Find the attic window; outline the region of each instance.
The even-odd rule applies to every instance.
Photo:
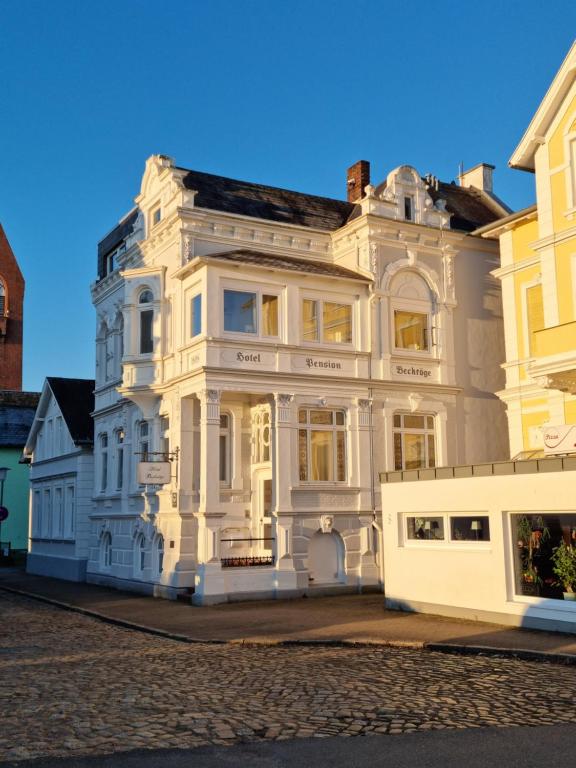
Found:
[[[404,196],[404,214],[405,220],[410,221],[414,221],[414,202],[412,196]]]
[[[153,227],[161,221],[161,207],[159,206],[153,210],[151,215],[152,225]]]

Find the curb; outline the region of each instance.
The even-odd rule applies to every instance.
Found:
[[[495,646],[467,645],[421,641],[383,640],[317,640],[295,639],[260,639],[248,640],[236,638],[229,640],[195,638],[142,624],[109,616],[105,614],[35,593],[0,584],[0,590],[32,599],[115,626],[187,644],[230,645],[273,647],[322,647],[345,648],[375,648],[379,647],[425,651],[457,655],[468,655],[502,657],[537,662],[545,662],[566,665],[576,665],[576,654],[569,654],[528,649],[513,649]]]

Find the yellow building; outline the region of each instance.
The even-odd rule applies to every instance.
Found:
[[[506,387],[498,394],[507,405],[511,456],[521,458],[541,455],[555,428],[558,440],[566,433],[566,452],[576,451],[576,429],[563,429],[563,425],[576,425],[576,43],[574,43],[510,160],[510,167],[535,173],[537,204],[478,230],[484,237],[500,239],[501,267],[493,273],[501,279],[504,309],[506,356]]]

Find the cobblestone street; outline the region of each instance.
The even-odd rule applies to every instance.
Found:
[[[0,593],[0,697],[3,721],[0,733],[0,761],[50,756],[91,755],[123,750],[168,748],[319,736],[350,736],[486,726],[537,725],[576,722],[576,667],[489,657],[462,656],[391,648],[286,647],[213,644],[185,644],[117,627],[21,597]]]

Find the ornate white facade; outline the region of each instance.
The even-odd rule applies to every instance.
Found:
[[[97,362],[94,424],[95,484],[87,578],[92,582],[112,584],[171,597],[188,592],[198,604],[248,597],[268,597],[376,587],[381,583],[379,471],[505,458],[507,433],[502,406],[493,393],[501,387],[502,331],[499,286],[489,273],[498,263],[498,246],[450,225],[463,216],[459,203],[484,206],[484,214],[495,219],[506,211],[487,193],[422,179],[412,167],[397,168],[379,188],[367,184],[363,197],[352,205],[181,170],[165,155],[148,159],[136,207],[99,245],[99,278],[91,290],[97,314]],[[141,487],[136,479],[139,460],[171,460],[171,483],[156,487]]]

